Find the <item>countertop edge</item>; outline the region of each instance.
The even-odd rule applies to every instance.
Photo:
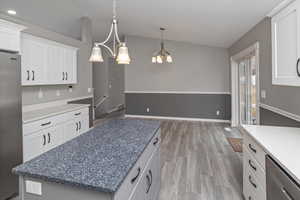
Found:
[[[262,143],[255,137],[243,126],[240,127],[244,130],[242,131],[249,136],[259,144],[267,154],[268,155],[272,157],[272,159],[274,159],[280,166],[281,167],[299,184],[300,184],[300,178],[299,178],[292,172],[283,164],[282,163],[279,159],[274,156]]]
[[[63,111],[54,112],[50,114],[44,115],[40,117],[33,118],[28,120],[22,120],[23,124],[27,124],[32,122],[40,120],[51,117],[62,114],[64,113],[73,111],[78,110],[85,107],[89,107],[91,105],[87,104],[66,104],[69,105],[78,105],[78,107],[74,108],[70,108],[62,110]]]

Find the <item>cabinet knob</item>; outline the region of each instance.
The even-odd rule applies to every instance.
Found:
[[[154,146],[156,146],[159,141],[159,139],[157,137],[153,143]]]

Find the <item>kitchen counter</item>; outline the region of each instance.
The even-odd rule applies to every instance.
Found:
[[[23,123],[28,123],[50,117],[64,113],[80,109],[91,106],[88,104],[64,104],[66,105],[61,105],[54,107],[49,107],[44,109],[40,109],[32,111],[27,112],[23,112],[23,117],[22,115],[23,121]]]
[[[300,184],[300,161],[299,157],[300,153],[300,129],[298,128],[281,127],[267,126],[243,125],[243,127],[250,136],[259,144],[263,147],[267,154],[268,154],[288,173],[289,173],[292,178]]]
[[[95,128],[84,134],[44,154],[13,169],[13,172],[21,176],[38,179],[46,181],[80,187],[86,189],[104,192],[112,193],[116,192],[131,169],[137,161],[144,150],[159,129],[160,125],[159,121],[141,120],[135,120],[125,119],[123,120],[113,120]]]

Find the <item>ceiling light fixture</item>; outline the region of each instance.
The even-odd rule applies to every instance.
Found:
[[[155,52],[152,58],[152,63],[156,63],[161,64],[165,62],[170,63],[174,62],[173,61],[171,54],[164,48],[164,39],[163,34],[166,29],[164,28],[160,28],[161,34],[161,49],[157,52]]]
[[[8,10],[7,13],[11,15],[16,15],[17,14],[15,10]]]
[[[121,42],[119,38],[117,24],[118,24],[117,20],[116,9],[116,0],[113,0],[113,18],[111,26],[110,31],[106,39],[102,42],[95,42],[92,51],[90,59],[90,62],[103,62],[103,60],[102,51],[100,47],[103,47],[107,49],[113,58],[115,58],[118,64],[130,64],[131,59],[130,58],[129,54],[128,49],[125,42]],[[113,45],[112,50],[107,44],[111,39],[113,43]]]

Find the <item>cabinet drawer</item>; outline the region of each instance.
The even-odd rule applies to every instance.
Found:
[[[266,154],[259,144],[256,143],[248,134],[244,134],[244,146],[245,148],[261,166],[263,169],[264,171],[265,169],[265,158]]]
[[[266,191],[264,187],[263,189],[263,185],[259,179],[251,172],[249,167],[245,165],[244,164],[243,175],[243,193],[245,197],[246,200],[266,200]]]
[[[152,155],[155,151],[159,149],[160,143],[160,129],[159,129],[153,138],[140,157],[125,179],[121,186],[114,196],[113,200],[120,200],[129,199],[129,197],[142,176],[142,174],[146,166]]]
[[[79,117],[89,115],[89,108],[87,107],[85,108],[84,108],[70,112],[68,114],[70,119],[75,117]]]
[[[243,164],[245,168],[248,168],[247,171],[251,171],[251,172],[258,180],[261,185],[263,191],[267,190],[266,189],[266,175],[265,171],[258,163],[248,151],[246,147],[244,145],[243,160]]]
[[[29,123],[24,124],[23,127],[23,134],[24,136],[44,129],[47,128],[51,127],[51,126],[59,124],[64,122],[67,120],[67,116],[66,114],[63,114],[59,115],[51,117],[36,121]]]

